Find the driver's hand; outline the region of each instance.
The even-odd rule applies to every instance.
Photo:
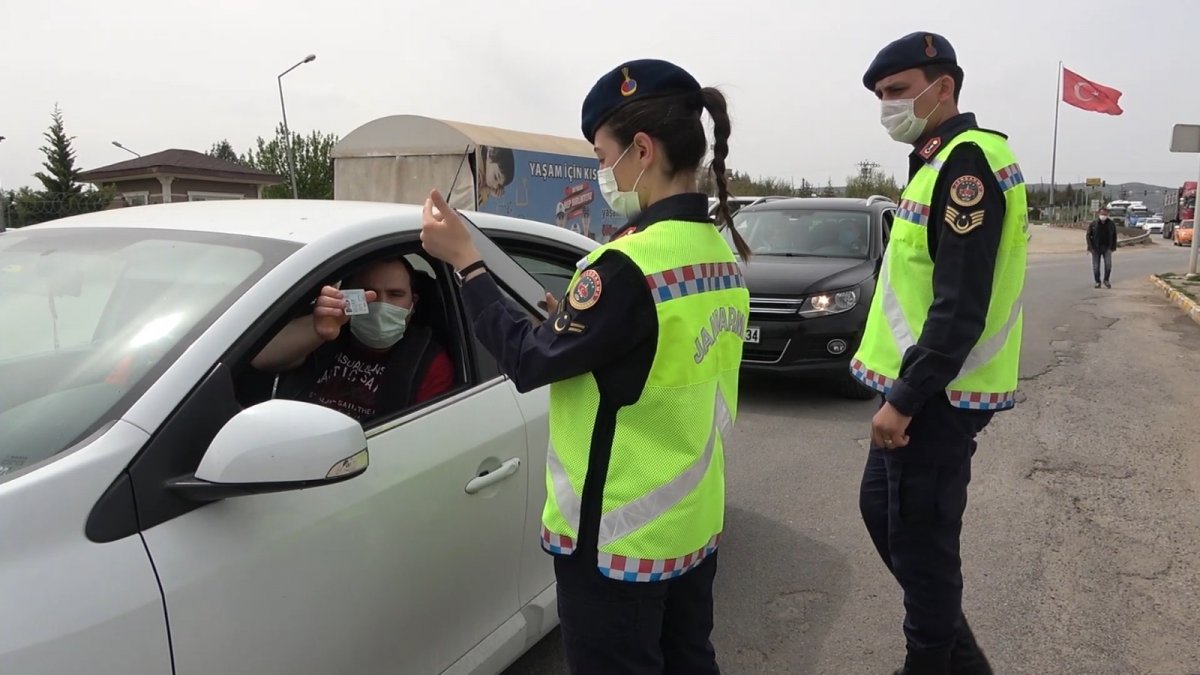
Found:
[[[339,337],[341,329],[351,318],[345,314],[347,304],[341,291],[337,287],[327,285],[323,287],[315,303],[312,315],[314,328],[317,335],[326,341],[333,341]],[[377,296],[376,292],[367,290],[365,294],[367,303],[376,301]]]

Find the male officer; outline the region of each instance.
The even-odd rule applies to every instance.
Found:
[[[871,444],[860,491],[860,511],[876,548],[904,591],[907,658],[899,674],[987,674],[992,672],[963,615],[959,540],[976,437],[997,411],[1014,407],[1022,324],[1020,297],[1024,282],[1027,244],[1026,197],[1022,174],[1003,134],[978,128],[974,115],[957,110],[964,75],[949,42],[937,34],[918,32],[900,38],[880,51],[863,76],[863,84],[881,100],[883,125],[894,140],[911,145],[909,181],[896,214],[862,344],[852,363],[853,375],[882,394],[883,403],[872,421]]]

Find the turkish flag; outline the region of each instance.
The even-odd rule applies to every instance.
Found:
[[[1091,81],[1063,67],[1063,84],[1062,101],[1084,110],[1103,113],[1111,115],[1121,115],[1123,111],[1118,102],[1122,95],[1120,91]]]

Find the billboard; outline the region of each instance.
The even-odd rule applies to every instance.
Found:
[[[601,243],[606,242],[625,223],[625,219],[609,209],[600,194],[598,182],[598,165],[597,160],[580,156],[528,151],[494,146],[480,146],[476,160],[476,210],[553,224],[578,232]]]

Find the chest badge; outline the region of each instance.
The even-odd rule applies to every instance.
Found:
[[[569,303],[572,308],[581,311],[591,308],[598,302],[602,289],[602,283],[600,275],[593,269],[588,269],[581,273],[579,280],[570,294]]]
[[[950,189],[952,201],[959,206],[967,208],[972,207],[980,203],[984,194],[984,187],[982,182],[977,176],[966,175],[958,178],[951,185]]]

